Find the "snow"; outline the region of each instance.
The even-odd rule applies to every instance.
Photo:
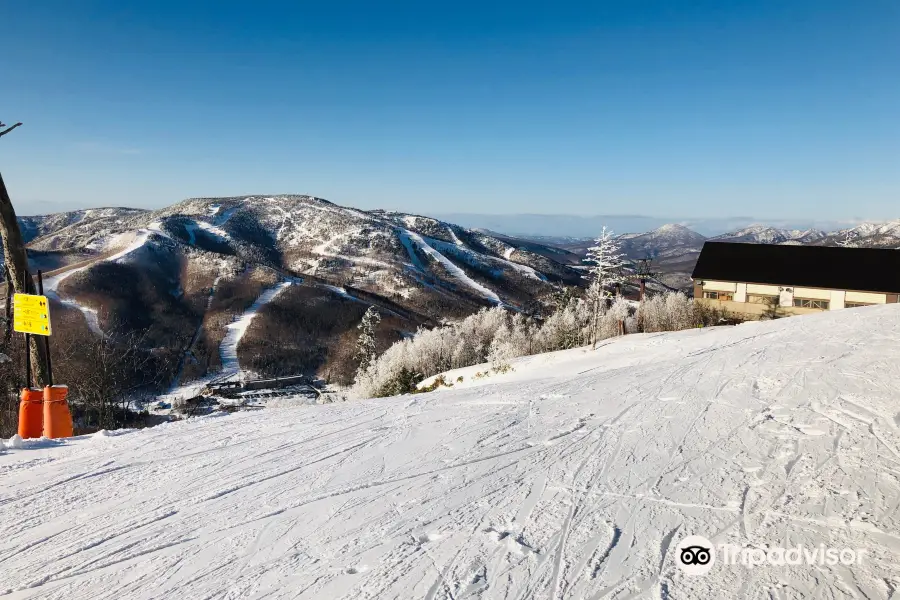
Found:
[[[502,303],[499,297],[496,293],[472,279],[459,267],[427,243],[421,235],[407,230],[400,230],[399,235],[416,267],[423,271],[427,270],[416,255],[412,246],[413,241],[424,252],[441,264],[450,274],[454,278],[480,295],[494,303],[498,304]]]
[[[115,245],[121,240],[130,238],[130,240],[124,248],[113,254],[96,262],[105,261],[114,262],[124,257],[142,247],[147,241],[150,235],[159,232],[151,229],[142,229],[132,233],[124,234],[109,245]],[[94,265],[94,261],[85,265],[72,269],[51,277],[44,279],[44,288],[45,292],[56,292],[60,283],[67,278],[77,273],[85,270]]]
[[[54,276],[44,279],[44,293],[48,298],[56,300],[64,305],[81,311],[90,330],[100,336],[106,336],[99,324],[97,310],[83,305],[71,299],[63,299],[59,296],[58,289],[61,282],[73,275],[89,268],[98,262],[106,261],[113,262],[121,259],[145,245],[150,235],[159,232],[152,229],[142,229],[132,234],[126,234],[116,239],[118,240],[131,238],[131,241],[123,249],[105,258],[69,270]]]
[[[344,287],[325,284],[318,284],[318,287],[326,289],[343,298],[368,306],[373,306],[373,302],[364,300],[350,294]],[[380,305],[376,307],[381,311],[392,314],[402,319],[407,318],[393,310]]]
[[[699,598],[888,597],[897,586],[896,564],[900,564],[900,430],[896,392],[900,379],[900,306],[880,306],[738,326],[629,336],[606,342],[595,351],[577,349],[515,361],[514,370],[436,393],[191,419],[109,436],[16,441],[0,454],[0,562],[0,592],[11,598],[465,598]],[[718,563],[707,577],[687,577],[674,565],[674,545],[689,534],[749,547],[827,546],[867,549],[863,564],[745,568]]]
[[[171,387],[166,394],[160,395],[156,400],[168,403],[178,399],[196,398],[208,384],[217,381],[224,381],[243,377],[244,374],[240,366],[237,350],[241,340],[252,322],[262,308],[277,297],[280,293],[292,285],[301,282],[301,278],[292,278],[281,282],[265,290],[244,313],[234,321],[226,326],[226,333],[219,347],[221,362],[221,372],[210,374],[204,377],[179,384],[182,374],[180,369]],[[210,306],[220,279],[216,278],[207,301],[207,311]],[[190,348],[194,346],[202,331],[202,323],[194,335]]]
[[[345,288],[337,286],[325,284],[320,284],[319,286],[332,292],[346,299],[365,304],[369,304],[349,294]]]
[[[188,355],[192,352],[204,329],[204,320],[201,320],[187,349],[185,354],[181,359],[181,363],[171,385],[166,399],[171,399],[179,397],[179,391],[184,369],[188,360]],[[205,307],[204,314],[209,313],[211,307],[220,283],[224,275],[220,273],[214,280],[210,289]],[[196,393],[184,396],[188,398],[196,396],[202,388],[202,384],[195,383],[191,385],[189,390],[183,390],[191,392],[196,388]],[[225,263],[219,263],[219,268],[221,272],[225,267]]]
[[[64,300],[59,298],[56,292],[53,292],[50,296],[54,297],[62,304],[68,307],[74,308],[82,312],[89,329],[96,335],[105,338],[106,334],[102,329],[99,324],[98,314],[97,310],[68,299]]]
[[[204,221],[196,220],[186,225],[186,229],[189,236],[190,245],[196,244],[196,230],[201,229],[223,241],[230,241],[232,238],[228,232],[216,226]]]
[[[255,317],[264,306],[270,302],[278,295],[293,284],[293,280],[287,280],[279,283],[265,290],[250,307],[235,321],[227,325],[227,332],[220,346],[220,354],[222,366],[222,370],[218,378],[222,379],[232,376],[239,375],[241,371],[238,359],[237,348],[243,336]]]
[[[458,246],[465,247],[465,244],[459,238],[456,234],[452,227],[447,226],[447,230],[452,241]]]

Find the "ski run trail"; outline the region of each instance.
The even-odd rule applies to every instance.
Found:
[[[159,396],[160,400],[169,401],[181,398],[191,398],[196,396],[212,381],[239,380],[245,375],[240,366],[237,350],[241,340],[252,322],[263,307],[274,299],[287,288],[303,280],[297,278],[282,281],[275,285],[264,290],[247,310],[226,326],[226,333],[219,347],[219,351],[221,362],[221,370],[213,374],[184,383],[180,382],[181,374],[180,370],[174,384],[166,394]],[[192,349],[202,331],[202,323],[195,333],[188,350]],[[216,279],[207,302],[207,311],[211,304],[219,279]]]
[[[114,262],[125,257],[146,244],[151,234],[158,232],[152,230],[142,229],[135,234],[133,240],[123,249],[107,257],[83,266],[74,268],[54,276],[48,277],[44,282],[44,292],[47,297],[55,300],[68,307],[81,311],[84,316],[89,329],[96,335],[102,337],[106,335],[100,326],[97,310],[83,305],[71,299],[64,299],[59,296],[58,289],[61,282],[67,278],[92,266],[97,262]]]
[[[415,251],[416,247],[440,264],[455,279],[481,296],[495,304],[503,304],[496,293],[472,279],[459,267],[434,248],[419,234],[406,230],[400,230],[399,235],[400,239],[407,251],[415,267],[421,271],[427,273],[427,268],[416,255]]]
[[[295,283],[290,280],[285,280],[265,290],[250,307],[236,320],[228,325],[225,337],[220,345],[220,353],[222,368],[219,378],[224,378],[240,375],[241,371],[237,351],[240,341],[253,320],[261,309],[283,291]]]
[[[582,348],[516,360],[510,373],[465,378],[452,388],[425,394],[194,418],[141,430],[106,432],[64,440],[11,440],[0,454],[0,597],[72,599],[331,598],[503,599],[898,598],[900,576],[900,306],[887,305],[727,327],[616,337],[593,350]],[[744,567],[717,562],[707,576],[686,576],[676,564],[676,544],[690,534],[749,548],[819,546],[867,550],[859,564]]]

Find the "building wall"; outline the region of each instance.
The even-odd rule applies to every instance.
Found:
[[[809,288],[795,287],[797,288],[793,288],[795,297],[801,298],[812,299],[831,300],[832,294],[832,290],[827,289]]]
[[[748,294],[752,294],[774,296],[778,296],[780,292],[779,286],[756,284],[750,284],[746,284]]]
[[[845,308],[845,301],[847,292],[839,290],[832,290],[831,293],[830,303],[829,306],[830,310],[834,310],[841,309]]]
[[[725,282],[705,280],[701,289],[708,291],[730,292],[732,293],[736,292],[736,288],[737,284],[733,282]]]
[[[848,291],[846,294],[846,302],[855,302],[871,304],[883,304],[887,302],[887,294],[883,294],[863,292],[854,292]]]
[[[704,303],[709,306],[727,311],[728,313],[748,316],[754,318],[758,318],[764,314],[768,309],[767,305],[733,301],[723,301],[700,298],[699,301]],[[819,313],[824,311],[818,309],[814,309],[789,306],[779,306],[777,315],[782,316],[788,316]]]
[[[794,307],[793,303],[795,298],[818,300],[828,300],[830,310],[843,309],[849,303],[879,304],[900,302],[900,294],[891,294],[856,291],[835,290],[831,289],[773,285],[703,280],[694,282],[694,298],[707,304],[730,312],[758,317],[766,312],[768,308],[765,304],[749,302],[748,295],[779,297],[779,314],[796,315],[822,312],[821,309]],[[714,300],[703,298],[703,291],[730,292],[734,294],[734,301]]]

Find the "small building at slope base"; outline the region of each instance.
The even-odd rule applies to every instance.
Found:
[[[900,250],[869,248],[712,242],[705,242],[692,275],[695,298],[714,307],[751,319],[812,313],[900,301]]]

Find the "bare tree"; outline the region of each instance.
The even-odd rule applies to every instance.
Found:
[[[26,247],[23,240],[14,208],[1,174],[0,177],[0,230],[7,273],[7,293],[9,294],[10,286],[15,293],[33,294],[37,292],[32,278],[28,271]],[[36,337],[32,336],[30,348],[31,360],[36,384],[40,387],[49,383],[46,348]],[[9,133],[22,123],[18,123],[0,132],[0,137]]]
[[[9,133],[13,130],[22,125],[22,124],[23,123],[19,122],[15,124],[2,131],[0,131],[0,137],[1,137]],[[0,128],[5,127],[7,125],[1,122],[0,123]]]
[[[161,385],[168,372],[168,364],[162,364],[149,345],[149,331],[141,331],[123,333],[121,325],[113,325],[107,336],[97,336],[86,330],[80,330],[71,335],[63,336],[54,350],[61,363],[62,372],[74,382],[70,394],[70,403],[82,427],[112,429],[130,425],[139,407],[135,405],[135,396],[144,391],[151,394]]]

